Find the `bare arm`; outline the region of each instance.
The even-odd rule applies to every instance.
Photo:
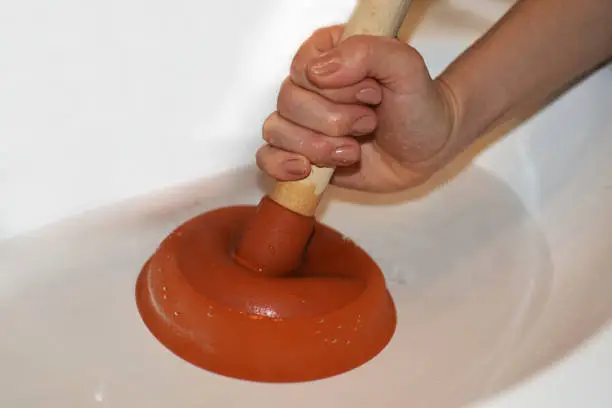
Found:
[[[451,93],[454,100],[455,116],[454,136],[460,145],[467,145],[498,121],[508,115],[524,101],[542,102],[612,57],[612,0],[519,0],[515,6],[485,35],[448,67],[437,79]]]

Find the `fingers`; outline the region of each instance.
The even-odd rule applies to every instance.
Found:
[[[300,155],[285,151],[279,149],[269,145],[264,145],[257,151],[256,158],[257,166],[262,170],[277,180],[286,181],[292,181],[301,179],[307,176],[310,171],[310,164],[307,159]]]
[[[306,177],[309,173],[311,164],[326,167],[341,167],[346,168],[360,161],[361,145],[354,138],[372,133],[377,127],[377,118],[373,108],[382,101],[382,88],[376,80],[365,75],[359,76],[359,70],[348,70],[343,83],[337,86],[319,86],[324,82],[319,83],[312,81],[312,61],[317,59],[320,55],[335,49],[343,30],[343,26],[334,26],[316,31],[299,49],[292,63],[290,77],[284,81],[278,96],[277,111],[267,118],[263,127],[263,138],[268,143],[257,151],[257,164],[264,171],[278,180],[296,180]]]
[[[282,117],[277,111],[265,120],[263,128],[263,138],[269,145],[287,152],[299,154],[304,157],[311,163],[324,167],[347,166],[358,161],[360,157],[360,145],[353,137],[330,137],[298,125]]]
[[[343,31],[343,26],[339,25],[316,30],[307,41],[303,43],[294,57],[291,65],[290,78],[297,85],[305,89],[318,93],[330,100],[338,103],[351,104],[359,103],[371,105],[376,105],[380,103],[382,99],[382,91],[379,84],[374,80],[368,78],[343,88],[322,89],[309,81],[308,74],[308,65],[313,59],[318,58],[321,54],[330,50],[338,43]]]
[[[367,78],[374,78],[380,84],[397,92],[407,91],[409,86],[414,91],[415,78],[419,78],[424,75],[428,75],[426,67],[420,54],[410,46],[396,39],[370,36],[352,36],[315,58],[306,63],[305,72],[306,81],[316,88],[331,89],[343,88],[360,83]]]
[[[297,84],[307,89],[316,90],[316,87],[309,83],[307,75],[307,67],[309,62],[323,53],[332,49],[339,40],[343,31],[343,26],[339,25],[328,27],[316,30],[300,47],[292,60],[290,72],[291,79]]]
[[[377,124],[376,113],[370,108],[362,105],[352,104],[337,104],[319,95],[296,86],[291,80],[286,80],[283,84],[279,93],[277,107],[278,113],[287,120],[321,134],[338,137],[343,136],[360,136],[371,133],[375,130]]]
[[[381,103],[382,99],[382,91],[379,84],[374,79],[367,79],[356,84],[347,87],[336,89],[320,89],[315,92],[329,100],[337,103],[348,104],[362,104],[375,106]]]
[[[305,178],[310,172],[310,168],[311,162],[303,156],[298,154],[287,151],[268,144],[263,146],[257,151],[256,158],[257,166],[262,170],[277,180],[286,181],[292,181]],[[359,157],[359,147],[349,146],[348,148],[342,147],[338,148],[339,153],[339,157]],[[338,162],[347,163],[346,166],[352,165],[355,161],[349,160],[337,159]],[[319,163],[319,167],[333,167],[335,166]],[[334,151],[332,147],[332,157]],[[314,153],[318,155],[323,153]]]

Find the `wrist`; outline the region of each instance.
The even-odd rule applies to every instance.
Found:
[[[433,84],[442,108],[442,116],[439,120],[444,123],[444,143],[434,156],[430,157],[426,162],[420,163],[425,167],[431,167],[437,169],[441,168],[454,159],[460,152],[471,144],[470,138],[466,136],[465,112],[464,101],[457,93],[450,82],[443,76],[439,76],[433,80]]]
[[[449,144],[453,145],[456,154],[467,148],[496,124],[504,115],[506,111],[506,99],[507,93],[500,85],[481,77],[477,71],[473,69],[473,64],[466,65],[467,59],[460,58],[434,80],[438,86],[446,102],[451,120],[451,131],[449,137]]]
[[[446,137],[447,141],[447,145],[453,145],[457,144],[459,131],[462,122],[463,110],[461,103],[453,89],[445,79],[444,77],[440,76],[434,80],[434,84],[444,107],[445,115],[445,120],[447,124],[448,133]]]

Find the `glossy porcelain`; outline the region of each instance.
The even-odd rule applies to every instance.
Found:
[[[533,110],[492,134],[427,185],[408,193],[384,197],[331,190],[321,210],[321,219],[361,245],[383,268],[398,308],[398,331],[386,350],[363,367],[332,379],[297,385],[264,385],[223,378],[196,368],[172,355],[149,334],[135,309],[134,283],[141,266],[167,233],[188,218],[219,206],[257,202],[270,183],[253,166],[254,151],[260,144],[260,123],[274,109],[276,93],[297,45],[316,27],[345,20],[354,1],[313,1],[152,2],[126,1],[86,2],[33,0],[0,5],[0,197],[0,362],[0,407],[286,407],[358,408],[374,407],[577,407],[589,397],[589,408],[608,407],[612,405],[612,326],[607,325],[612,313],[612,252],[612,68],[606,67],[534,115]],[[434,75],[490,26],[511,5],[511,1],[415,1],[402,36],[421,51]]]

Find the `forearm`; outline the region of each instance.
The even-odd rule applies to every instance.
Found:
[[[467,145],[490,127],[509,115],[525,101],[540,102],[562,90],[572,82],[612,57],[612,0],[520,0],[487,34],[474,44],[443,72],[438,79],[447,89],[454,99],[455,123],[454,135],[462,145]]]

